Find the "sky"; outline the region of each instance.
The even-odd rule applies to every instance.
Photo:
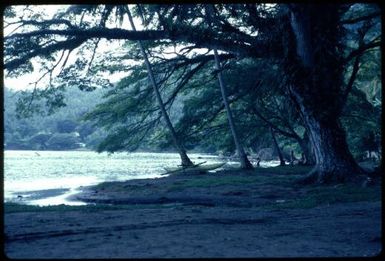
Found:
[[[35,86],[34,82],[38,80],[44,72],[38,72],[41,67],[38,62],[32,60],[35,72],[31,73],[15,78],[7,77],[4,74],[4,86],[16,90],[22,90],[33,89]],[[59,10],[67,8],[69,6],[57,5],[35,5],[30,7],[30,9],[35,11],[40,11],[44,10],[44,14],[47,20],[48,19],[52,18]],[[121,46],[125,41],[111,41],[101,40],[99,44],[97,49],[97,53],[100,54],[111,51],[119,51]],[[103,76],[109,79],[113,84],[126,75],[126,73],[122,72],[111,75],[107,75]],[[127,15],[124,18],[123,24],[120,28],[131,30],[128,20]],[[4,22],[4,36],[6,36],[16,28],[14,26],[6,27]],[[40,88],[46,88],[48,84],[48,74],[47,77],[41,81],[37,87]],[[140,19],[134,18],[135,27],[138,31],[143,29]],[[77,57],[75,52],[72,53],[68,61],[67,66],[75,61]],[[207,51],[207,49],[198,49],[193,51],[197,53],[203,53]],[[19,10],[18,14],[23,14],[23,10],[26,6],[18,6]],[[176,55],[171,54],[170,55],[164,54],[165,57],[169,58]],[[113,27],[117,26],[113,23],[106,25],[109,27]],[[166,52],[174,50],[171,49],[169,50],[165,50]],[[10,19],[5,22],[12,22]],[[178,46],[179,49],[184,46]],[[58,69],[56,73],[60,72]]]
[[[10,77],[6,77],[4,72],[4,86],[16,90],[27,90],[32,89],[36,86],[33,83],[39,79],[43,73],[38,72],[41,67],[36,61],[32,61],[35,71],[35,72],[23,75],[16,78]],[[51,18],[60,10],[64,9],[69,6],[61,5],[35,5],[29,7],[33,10],[37,10],[39,11],[44,10],[44,14],[47,19]],[[117,49],[121,46],[122,42],[114,41],[106,42],[108,41],[100,41],[98,48],[98,53],[101,53]],[[116,73],[118,74],[106,76],[111,82],[115,82],[122,78],[125,75],[122,73]],[[4,36],[6,36],[16,28],[11,26],[4,28]],[[48,84],[48,76],[47,78],[39,83],[38,88],[45,88]],[[76,60],[77,56],[72,54],[69,59],[67,64],[71,64]],[[128,26],[128,19],[125,19],[122,28],[125,29],[130,29]],[[135,23],[137,29],[139,30],[144,27],[140,26],[140,21],[136,20]],[[21,13],[25,6],[18,6],[20,13]]]
[[[20,90],[28,89],[32,89],[34,86],[28,84],[35,81],[40,77],[38,73],[26,74],[22,76],[16,78],[6,77],[5,72],[4,73],[4,87]],[[42,6],[38,6],[40,7],[37,9],[44,8],[45,12],[44,12],[47,17],[47,18],[51,18],[56,12],[62,8],[63,8],[63,6],[55,5],[46,5]],[[4,29],[3,33],[5,37],[6,36],[15,29],[15,26],[5,27],[5,22],[4,25]],[[21,10],[23,10],[24,6],[17,7]],[[3,19],[4,21],[4,16]]]

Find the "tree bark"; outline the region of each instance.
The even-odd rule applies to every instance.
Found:
[[[272,137],[275,149],[276,149],[280,162],[280,166],[285,166],[285,161],[282,154],[275,136],[275,132],[271,126],[270,129],[270,130]]]
[[[305,156],[306,160],[305,166],[306,165],[314,165],[315,163],[315,156],[313,152],[313,149],[312,144],[309,137],[309,132],[307,131],[306,130],[303,136],[304,136],[302,139],[298,137],[297,141],[301,149]]]
[[[241,166],[241,169],[253,169],[252,165],[248,159],[246,154],[240,141],[235,125],[231,109],[229,103],[224,82],[223,80],[222,73],[221,62],[220,64],[219,56],[217,51],[217,47],[213,46],[215,65],[223,102],[224,104],[230,128],[232,134]],[[212,25],[212,19],[215,14],[213,5],[206,5],[205,10],[207,19],[210,26]]]
[[[225,106],[226,111],[229,124],[234,141],[237,151],[241,166],[242,169],[253,169],[252,165],[248,159],[246,154],[240,141],[237,133],[233,117],[231,109],[229,104],[227,95],[221,71],[221,65],[219,60],[218,53],[216,49],[214,49],[214,53],[216,69],[218,72],[218,79],[220,87],[223,102]]]
[[[181,166],[192,166],[193,164],[189,158],[182,144],[178,138],[177,134],[173,126],[166,110],[158,87],[149,61],[146,53],[141,41],[138,41],[140,49],[145,61],[149,76],[151,82],[155,93],[158,104],[167,127],[169,130],[175,146],[181,158]],[[136,30],[130,11],[127,9],[129,20],[133,31],[137,31]]]
[[[314,151],[316,163],[314,168],[305,179],[301,180],[305,183],[310,183],[314,182],[323,183],[340,183],[355,179],[358,174],[362,174],[363,170],[358,166],[350,152],[346,140],[346,134],[339,122],[339,120],[331,115],[327,116],[328,120],[326,123],[312,116],[315,114],[308,111],[305,106],[301,106],[302,113],[305,117],[306,124],[309,128],[311,141],[314,146]]]
[[[288,52],[286,63],[289,90],[294,100],[299,106],[305,124],[310,135],[310,139],[314,149],[316,166],[302,182],[339,183],[354,179],[364,172],[355,161],[348,148],[345,132],[340,124],[339,119],[344,97],[342,89],[343,85],[343,76],[342,53],[338,45],[342,35],[338,25],[340,18],[337,6],[310,4],[293,4],[289,6],[290,12],[290,23],[292,35],[289,39],[289,48],[295,47],[297,53],[292,54]]]

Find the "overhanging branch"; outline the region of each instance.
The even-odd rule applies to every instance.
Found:
[[[38,30],[24,33],[20,33],[14,34],[5,38],[5,40],[16,38],[27,38],[37,36],[51,35],[66,36],[71,36],[87,38],[104,38],[109,40],[113,39],[140,40],[155,40],[167,38],[167,33],[164,31],[151,30],[141,31],[134,31],[116,28],[90,28],[88,29],[64,29],[66,30],[48,29]]]
[[[42,48],[35,49],[31,52],[19,58],[14,59],[10,61],[5,61],[4,65],[4,69],[8,70],[10,71],[15,69],[30,59],[41,55],[46,55],[54,53],[55,51],[66,50],[72,50],[78,47],[82,44],[88,40],[88,38],[78,37],[80,38],[76,38],[59,42],[50,45]]]
[[[343,24],[352,24],[367,20],[369,20],[373,18],[379,17],[381,14],[381,12],[376,12],[363,16],[349,19],[345,19],[340,22]]]
[[[357,49],[351,52],[344,60],[345,63],[349,62],[353,58],[361,55],[366,51],[373,48],[380,47],[381,45],[381,41],[376,41],[374,42],[373,42],[363,45]]]
[[[5,69],[11,70],[16,68],[28,60],[36,56],[50,54],[59,50],[68,50],[78,46],[90,39],[94,38],[112,40],[130,40],[134,41],[143,40],[157,40],[166,39],[188,43],[194,43],[196,48],[201,48],[216,49],[228,52],[235,56],[242,57],[278,57],[282,51],[276,43],[266,42],[257,40],[251,45],[247,41],[243,42],[239,40],[226,39],[222,39],[212,32],[206,29],[202,30],[197,30],[193,27],[181,28],[169,31],[150,30],[142,31],[135,31],[116,28],[99,28],[79,29],[45,29],[22,33],[17,33],[4,38],[5,44],[10,43],[15,40],[21,40],[33,37],[58,36],[65,36],[71,38],[66,40],[55,43],[48,46],[35,49],[29,53],[23,56],[15,58],[5,63]]]

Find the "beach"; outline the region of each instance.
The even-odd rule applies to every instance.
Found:
[[[378,255],[382,249],[381,228],[381,190],[379,184],[368,187],[343,186],[303,187],[295,185],[292,181],[299,176],[298,171],[274,173],[264,172],[244,172],[230,171],[213,174],[177,175],[156,179],[144,179],[121,182],[110,182],[84,188],[82,192],[72,196],[74,200],[82,200],[91,204],[86,207],[79,207],[57,211],[50,211],[48,206],[45,210],[6,212],[4,217],[5,225],[5,253],[10,258],[153,258],[278,257],[362,257]],[[91,206],[106,206],[97,209]]]

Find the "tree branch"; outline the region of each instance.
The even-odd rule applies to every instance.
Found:
[[[261,119],[271,128],[272,128],[281,134],[287,137],[289,137],[297,140],[297,139],[301,138],[295,133],[290,133],[281,129],[277,126],[272,123],[272,122],[268,120],[253,106],[252,107],[253,113],[259,117]]]
[[[352,24],[367,20],[377,17],[379,17],[381,14],[381,12],[376,12],[363,16],[354,18],[346,19],[345,19],[340,22],[343,24]]]
[[[76,48],[88,40],[89,39],[85,38],[79,37],[80,38],[76,38],[59,42],[48,46],[43,48],[35,49],[31,52],[27,54],[22,57],[14,59],[10,61],[4,63],[4,69],[10,70],[14,70],[15,69],[19,66],[24,63],[28,60],[34,57],[41,55],[47,55],[60,50],[71,50]]]
[[[63,30],[53,29],[47,29],[39,30],[23,33],[17,33],[7,37],[5,37],[5,41],[15,38],[27,38],[35,36],[51,35],[68,36],[72,36],[86,38],[104,38],[109,40],[114,39],[139,40],[157,40],[167,38],[168,34],[164,31],[153,30],[139,31],[135,31],[116,28],[104,28],[96,27],[98,28],[80,29],[67,29]]]
[[[184,27],[169,31],[150,30],[142,31],[135,31],[116,28],[99,28],[79,29],[67,29],[63,30],[55,29],[43,29],[30,32],[13,34],[4,38],[6,44],[16,40],[20,40],[37,36],[66,36],[74,38],[59,42],[40,49],[35,49],[28,54],[14,59],[5,63],[5,69],[11,70],[16,68],[26,61],[32,58],[43,54],[45,55],[63,49],[72,49],[74,45],[76,48],[89,39],[94,38],[104,38],[110,40],[116,39],[117,40],[153,40],[168,39],[178,41],[194,43],[197,48],[206,48],[211,49],[215,48],[232,53],[240,57],[278,57],[282,51],[275,43],[267,43],[263,41],[249,45],[238,40],[226,39],[220,39],[211,31],[207,29],[202,30],[191,27]]]
[[[380,47],[381,45],[381,41],[376,41],[363,45],[357,49],[353,51],[344,59],[344,63],[347,63],[352,59],[357,56],[359,56],[363,54],[366,51],[373,48]]]
[[[172,94],[164,104],[166,105],[171,102],[172,103],[176,97],[179,92],[198,71],[203,68],[203,67],[207,62],[208,61],[203,61],[199,64],[193,69],[186,74],[184,76],[180,82],[174,90],[174,91]]]
[[[349,81],[345,90],[342,95],[341,101],[341,111],[342,111],[346,103],[347,99],[348,96],[351,91],[355,80],[358,72],[359,70],[360,56],[358,56],[357,58],[356,56],[354,63],[351,76],[350,77]]]

